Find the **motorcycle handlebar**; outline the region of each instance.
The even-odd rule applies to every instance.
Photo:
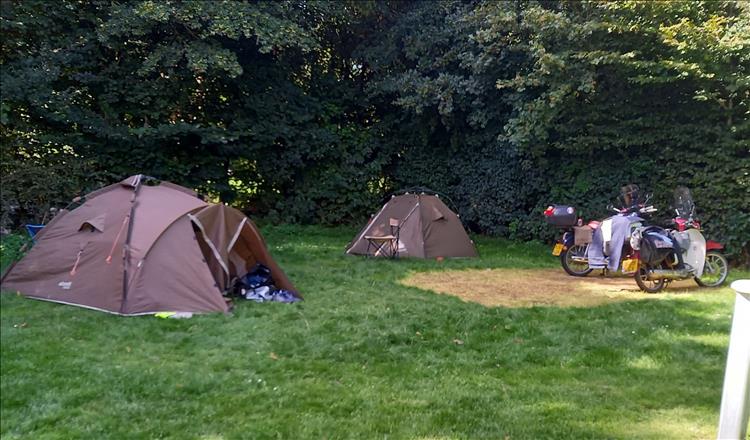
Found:
[[[619,209],[610,204],[607,207],[607,209],[619,214],[624,214],[632,212],[647,213],[653,213],[659,210],[652,205],[644,206],[639,208],[633,207],[629,209]]]

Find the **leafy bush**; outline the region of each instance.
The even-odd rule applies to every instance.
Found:
[[[6,230],[15,230],[28,223],[34,224],[45,223],[55,214],[50,210],[64,208],[75,197],[82,194],[87,189],[93,189],[99,186],[100,182],[91,175],[87,175],[84,166],[73,157],[60,163],[41,163],[31,160],[23,160],[11,159],[3,162],[2,193],[0,200],[0,227]]]
[[[4,273],[9,266],[22,257],[31,240],[24,234],[19,233],[17,234],[9,234],[0,236],[0,274]]]

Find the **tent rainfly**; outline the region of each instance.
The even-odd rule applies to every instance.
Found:
[[[397,252],[399,257],[435,258],[442,257],[478,257],[477,252],[457,215],[444,204],[437,194],[407,193],[393,196],[358,234],[346,249],[346,253],[364,255],[372,254],[373,247],[368,245],[367,236],[387,235],[391,233],[391,219],[397,220],[400,228]],[[380,256],[380,253],[374,253],[375,256]]]
[[[26,256],[9,269],[2,279],[2,291],[18,292],[28,297],[78,306],[123,315],[138,315],[162,312],[228,312],[228,306],[222,294],[236,277],[241,277],[258,262],[270,267],[276,287],[295,292],[292,284],[271,256],[257,228],[245,215],[233,208],[203,201],[187,188],[140,175],[136,175],[86,195],[76,209],[60,211],[35,237],[36,243]]]

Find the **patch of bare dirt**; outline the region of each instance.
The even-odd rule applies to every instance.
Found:
[[[510,269],[481,269],[455,270],[415,273],[400,282],[405,285],[459,297],[465,301],[475,302],[487,306],[523,307],[540,306],[588,307],[612,302],[637,299],[654,298],[665,293],[649,294],[640,291],[631,276],[614,276],[602,277],[593,272],[587,277],[571,277],[561,269],[526,270]],[[698,289],[692,280],[672,283],[665,291],[672,294]]]

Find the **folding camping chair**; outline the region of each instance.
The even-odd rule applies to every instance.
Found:
[[[368,241],[368,245],[366,254],[370,256],[370,249],[374,247],[374,252],[371,256],[377,256],[380,252],[380,254],[390,258],[398,258],[399,242],[400,231],[401,223],[398,219],[390,218],[389,223],[391,234],[389,235],[365,235],[365,239]]]

